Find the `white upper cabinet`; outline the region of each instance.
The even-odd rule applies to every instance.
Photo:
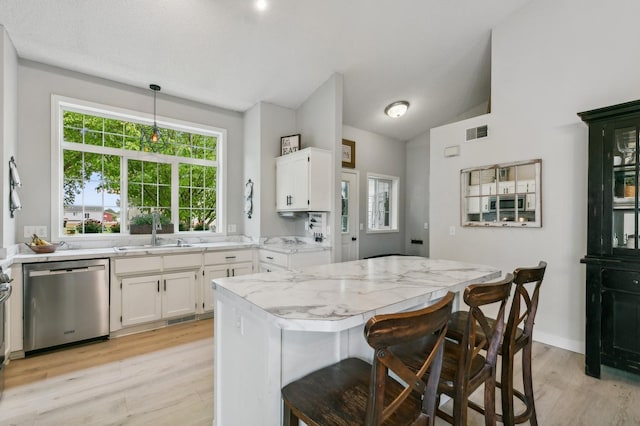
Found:
[[[330,151],[314,148],[307,148],[276,158],[276,205],[277,211],[330,211],[331,207],[332,164]]]

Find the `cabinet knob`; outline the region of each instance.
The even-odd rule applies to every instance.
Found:
[[[635,279],[631,282],[633,282],[633,284],[638,285],[639,283],[639,281]]]

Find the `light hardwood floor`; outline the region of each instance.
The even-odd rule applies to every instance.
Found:
[[[213,320],[176,325],[163,329],[13,361],[7,367],[5,392],[0,404],[0,425],[211,425],[213,414]],[[640,425],[640,377],[604,367],[601,380],[584,375],[584,356],[538,343],[534,347],[534,382],[539,424],[544,426],[567,425],[585,426],[620,425]],[[484,425],[483,417],[470,410],[469,425]],[[252,409],[249,400],[246,409]],[[249,425],[223,425],[228,426],[253,426]],[[446,424],[439,419],[436,424]]]

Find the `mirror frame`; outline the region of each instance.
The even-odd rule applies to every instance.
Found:
[[[460,197],[461,227],[502,227],[525,228],[542,228],[541,183],[541,158],[523,161],[505,163],[462,169],[460,173]],[[532,164],[534,175],[518,179],[517,173],[518,168]],[[504,216],[499,220],[502,203],[508,206],[503,208]]]

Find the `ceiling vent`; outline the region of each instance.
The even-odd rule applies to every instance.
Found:
[[[473,128],[470,128],[466,130],[466,141],[470,141],[478,139],[487,137],[488,135],[488,128],[487,124],[482,126],[477,127]]]

